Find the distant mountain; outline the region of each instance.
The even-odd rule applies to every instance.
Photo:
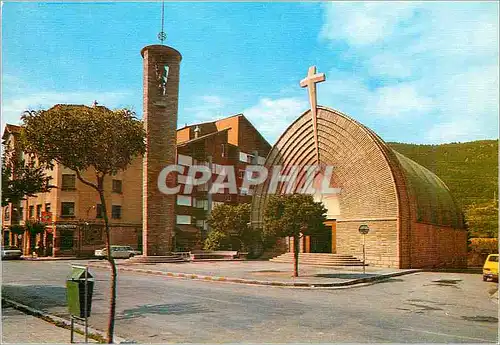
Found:
[[[390,147],[432,171],[446,183],[455,199],[464,211],[469,225],[469,229],[472,237],[497,237],[498,231],[498,204],[495,200],[498,196],[498,140],[483,140],[470,142],[435,145],[427,145],[396,143],[387,143]]]

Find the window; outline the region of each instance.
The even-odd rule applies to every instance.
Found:
[[[10,219],[10,210],[8,206],[6,208],[5,206],[4,213],[5,211],[4,215],[4,218],[6,221]]]
[[[191,224],[191,216],[187,215],[177,215],[176,218],[176,224]]]
[[[203,220],[196,220],[196,226],[200,228],[204,228],[204,225],[205,221]]]
[[[39,203],[36,207],[36,215],[37,219],[41,219],[42,205],[40,204]]]
[[[96,218],[103,218],[103,211],[102,204],[97,204],[96,207]]]
[[[29,207],[29,219],[33,219],[34,217],[34,206],[32,205],[30,206]]]
[[[189,166],[193,165],[193,161],[192,157],[180,154],[178,154],[178,164],[181,165]]]
[[[186,206],[192,206],[192,200],[190,196],[181,195],[177,195],[177,205]]]
[[[222,143],[224,144],[221,144],[221,157],[226,157],[226,144]]]
[[[45,206],[45,212],[50,212],[51,210],[51,205],[50,203],[46,203]]]
[[[239,173],[239,177],[240,179],[244,179],[245,177],[245,170],[240,170]]]
[[[119,219],[121,218],[122,206],[120,205],[112,205],[112,218],[115,219]]]
[[[240,152],[239,155],[239,160],[242,162],[247,162],[247,154],[243,152]]]
[[[497,256],[490,256],[488,261],[493,262],[497,262],[499,261],[499,257]]]
[[[112,192],[118,193],[122,193],[122,181],[120,180],[113,179],[112,182]]]
[[[196,201],[196,207],[199,208],[203,208],[204,210],[208,210],[208,200],[206,199],[200,199]]]
[[[61,205],[61,216],[64,217],[74,217],[75,215],[75,207],[74,202],[62,202]]]
[[[76,188],[76,176],[73,174],[63,174],[62,177],[62,190],[75,190]]]
[[[59,235],[59,245],[61,250],[68,250],[73,249],[73,242],[74,232],[70,230],[61,230],[60,234]]]

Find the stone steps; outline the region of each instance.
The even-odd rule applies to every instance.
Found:
[[[315,253],[299,253],[299,264],[311,265],[324,266],[363,266],[363,262],[356,258],[349,255],[341,254]],[[289,252],[276,257],[270,260],[271,262],[288,263],[294,263],[294,254]]]
[[[149,256],[137,255],[127,260],[127,264],[144,263],[177,263],[186,262],[186,260],[184,259],[179,255],[154,256]]]

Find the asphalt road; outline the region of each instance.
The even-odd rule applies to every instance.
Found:
[[[489,297],[498,284],[481,282],[481,275],[440,273],[419,273],[395,278],[374,285],[340,290],[289,288],[195,281],[134,273],[119,272],[116,335],[143,343],[180,342],[307,342],[350,343],[374,342],[465,343],[497,342],[498,302]],[[63,317],[68,317],[65,301],[65,279],[69,271],[70,262],[49,262],[3,261],[3,296]],[[92,327],[105,330],[107,322],[109,288],[107,270],[92,269],[97,278],[90,321]]]

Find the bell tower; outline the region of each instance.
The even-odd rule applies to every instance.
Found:
[[[143,256],[166,256],[172,251],[172,238],[175,227],[175,213],[176,195],[166,195],[161,193],[158,188],[158,176],[164,167],[176,163],[176,144],[179,80],[180,63],[182,58],[178,51],[165,45],[148,45],[141,50],[143,61],[143,117],[146,134],[146,151],[143,162]]]

